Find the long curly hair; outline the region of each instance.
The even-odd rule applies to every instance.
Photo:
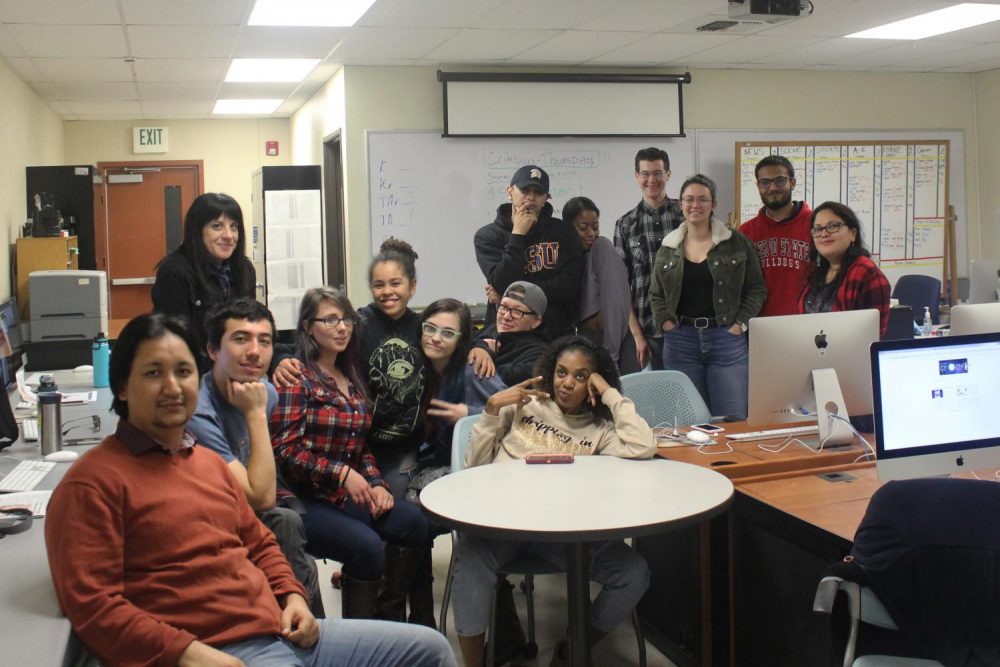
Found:
[[[554,376],[558,360],[564,353],[575,351],[580,352],[589,359],[595,372],[599,373],[612,387],[621,392],[621,383],[618,368],[605,348],[584,337],[576,335],[568,335],[555,340],[548,350],[537,362],[534,368],[534,376],[541,376],[542,380],[538,388],[552,396],[554,392]],[[584,406],[598,419],[613,420],[610,410],[600,400],[595,407],[585,400]]]

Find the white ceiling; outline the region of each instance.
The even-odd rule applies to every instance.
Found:
[[[654,68],[678,72],[702,68],[783,69],[920,72],[976,72],[1000,68],[1000,22],[914,42],[844,39],[845,34],[952,5],[961,0],[813,0],[813,15],[775,25],[750,23],[722,33],[700,33],[695,28],[727,16],[726,0],[378,0],[354,28],[281,28],[246,26],[254,0],[0,0],[0,57],[65,119],[206,118],[218,98],[275,97],[285,99],[273,117],[289,117],[343,65],[411,65],[458,69],[469,66]],[[233,57],[290,57],[322,59],[321,64],[300,84],[229,84],[222,81]]]

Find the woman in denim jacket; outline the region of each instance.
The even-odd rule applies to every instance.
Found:
[[[765,300],[767,292],[756,249],[751,241],[713,216],[716,199],[716,185],[709,177],[699,174],[686,180],[682,186],[680,200],[685,222],[665,237],[654,261],[650,298],[655,323],[665,332],[663,361],[666,369],[683,371],[696,386],[713,414],[746,419],[748,397],[748,346],[743,333],[750,318],[756,316]]]

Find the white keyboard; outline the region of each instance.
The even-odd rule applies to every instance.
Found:
[[[21,433],[22,439],[26,442],[33,442],[39,440],[39,431],[37,419],[28,418],[21,421]]]
[[[727,434],[726,438],[737,442],[746,441],[777,439],[812,435],[816,435],[820,432],[818,425],[806,425],[808,426],[793,427],[759,431]]]
[[[56,462],[34,461],[22,461],[9,473],[0,480],[0,492],[17,492],[34,490],[44,477],[56,466]]]

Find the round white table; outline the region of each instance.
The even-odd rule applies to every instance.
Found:
[[[493,464],[466,469],[435,480],[420,493],[421,506],[432,521],[465,533],[497,539],[566,543],[571,665],[588,665],[589,653],[586,634],[589,626],[589,563],[587,559],[587,543],[654,534],[707,520],[726,510],[734,494],[731,481],[715,471],[689,464],[663,460],[631,461],[609,456],[581,456],[571,464],[528,465],[523,461]]]

